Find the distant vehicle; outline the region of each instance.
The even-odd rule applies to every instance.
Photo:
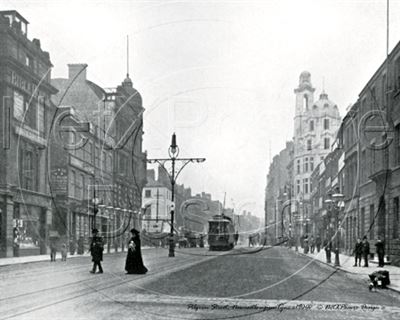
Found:
[[[231,218],[222,214],[223,215],[214,215],[212,219],[209,222],[209,227],[208,238],[209,248],[211,251],[220,250],[230,250],[234,248],[235,242],[235,230],[234,225]]]

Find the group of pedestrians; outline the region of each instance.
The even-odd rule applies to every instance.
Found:
[[[131,229],[132,236],[128,243],[128,251],[125,264],[125,271],[129,274],[144,274],[149,270],[144,266],[141,253],[141,249],[140,232],[135,229]],[[91,257],[92,255],[93,269],[89,272],[95,274],[98,266],[98,273],[103,273],[103,269],[101,263],[103,259],[103,255],[104,247],[103,240],[98,234],[98,230],[93,228],[92,232],[93,236],[90,246]]]
[[[368,260],[370,253],[370,245],[368,241],[366,236],[364,236],[362,242],[360,238],[357,239],[354,250],[355,262],[354,267],[359,266],[361,266],[361,261],[363,257],[364,263],[363,267],[368,267]],[[376,252],[378,256],[378,266],[383,268],[384,264],[384,253],[385,255],[384,244],[379,237],[377,241],[375,244],[376,248]]]
[[[305,254],[308,254],[309,252],[313,254],[315,252],[315,248],[319,254],[320,251],[322,242],[320,237],[318,235],[314,240],[314,236],[312,236],[309,238],[308,239],[308,235],[305,235],[303,239],[303,249]]]

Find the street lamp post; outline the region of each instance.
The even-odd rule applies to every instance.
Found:
[[[93,218],[92,229],[95,229],[96,227],[96,217],[99,210],[98,207],[100,201],[99,200],[96,196],[96,189],[94,186],[93,191],[93,197],[92,201],[93,207]]]
[[[171,144],[168,150],[169,158],[153,159],[147,159],[147,163],[158,163],[163,169],[167,174],[170,180],[171,186],[171,201],[172,203],[170,211],[171,215],[171,223],[169,245],[169,257],[174,257],[175,247],[173,236],[174,227],[175,199],[175,186],[176,180],[183,169],[190,162],[197,163],[205,162],[206,158],[178,158],[179,152],[179,148],[176,142],[176,135],[174,132],[172,136]],[[165,162],[171,162],[172,169],[170,174],[165,167]],[[176,173],[175,165],[177,161],[183,164],[180,169]]]
[[[334,266],[338,267],[340,266],[339,253],[339,246],[340,248],[339,239],[339,218],[340,210],[342,206],[342,200],[344,197],[344,195],[337,193],[331,194],[333,193],[328,193],[328,198],[324,202],[328,205],[328,209],[332,210],[334,212],[335,216],[335,223],[336,227],[335,238],[335,259]]]

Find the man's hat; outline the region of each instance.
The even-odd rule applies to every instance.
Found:
[[[93,230],[92,228],[92,233],[98,233],[98,229],[94,228]]]

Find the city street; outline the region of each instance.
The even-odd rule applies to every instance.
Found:
[[[89,274],[91,263],[88,257],[71,258],[65,263],[39,262],[0,267],[1,286],[0,297],[1,311],[0,319],[165,319],[219,319],[243,317],[247,319],[337,319],[343,317],[349,319],[398,319],[400,312],[400,295],[390,290],[368,291],[367,282],[358,280],[345,273],[283,248],[239,248],[231,251],[211,252],[205,248],[177,249],[175,258],[169,258],[167,249],[143,249],[144,262],[150,271],[145,275],[127,275],[123,272],[125,253],[107,254],[104,258],[104,274]]]

